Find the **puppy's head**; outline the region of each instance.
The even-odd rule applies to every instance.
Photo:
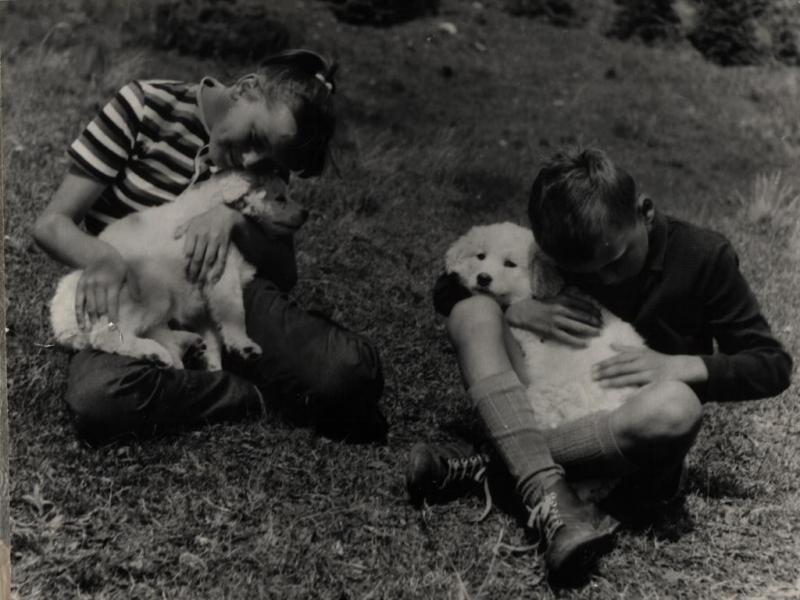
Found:
[[[225,204],[258,222],[262,227],[278,235],[294,233],[304,224],[309,212],[292,199],[289,193],[287,180],[276,173],[265,173],[255,174],[242,171],[228,171],[226,176],[230,178],[223,188],[223,200]]]
[[[491,225],[474,227],[452,245],[447,252],[445,259],[446,272],[457,274],[463,285],[472,292],[491,295],[503,306],[531,297],[544,297],[556,294],[563,284],[554,266],[540,251],[534,241],[531,231],[512,223],[500,223]]]

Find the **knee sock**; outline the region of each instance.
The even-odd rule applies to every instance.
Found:
[[[545,430],[543,434],[554,461],[563,467],[570,478],[596,477],[598,476],[611,477],[621,476],[634,471],[638,467],[621,452],[610,425],[610,411],[593,413],[564,423],[555,428]]]
[[[514,371],[508,371],[487,377],[475,383],[468,392],[494,446],[500,454],[514,479],[524,502],[532,507],[539,499],[543,491],[564,475],[563,469],[554,462],[543,434],[538,427],[524,388]]]

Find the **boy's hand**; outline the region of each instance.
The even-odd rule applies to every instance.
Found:
[[[613,388],[629,386],[640,386],[659,381],[679,381],[690,383],[705,381],[708,375],[705,365],[699,357],[682,355],[666,355],[647,348],[613,344],[611,348],[619,353],[592,366],[592,377],[603,387]]]
[[[87,330],[101,317],[105,315],[113,322],[118,319],[119,309],[119,297],[123,286],[128,285],[131,298],[139,298],[139,287],[122,256],[115,252],[102,257],[90,264],[84,269],[76,287],[75,306],[77,323],[80,329]]]
[[[175,240],[185,235],[184,248],[184,254],[187,260],[186,269],[187,278],[192,282],[204,281],[215,283],[222,275],[231,241],[231,237],[235,226],[244,222],[244,217],[236,211],[224,205],[220,205],[190,219],[178,227],[174,234]]]
[[[558,295],[544,300],[530,299],[514,303],[506,310],[506,320],[510,325],[526,329],[535,333],[545,340],[553,339],[574,347],[582,348],[588,345],[586,338],[599,335],[602,324],[600,311],[597,305],[591,298],[574,288],[567,288]]]

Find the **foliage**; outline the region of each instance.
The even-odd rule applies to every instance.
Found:
[[[722,65],[740,65],[757,64],[763,60],[765,49],[759,43],[755,34],[755,19],[763,14],[767,6],[767,0],[707,0],[701,4],[698,24],[688,37],[692,44],[708,59]]]
[[[771,173],[759,173],[754,179],[749,196],[737,192],[736,196],[749,220],[754,223],[767,223],[773,226],[777,227],[784,223],[788,224],[792,223],[792,217],[800,212],[800,192],[786,177],[781,171],[775,171]]]
[[[157,7],[154,17],[156,48],[173,49],[194,56],[223,58],[227,61],[244,62],[256,62],[271,54],[287,48],[290,40],[290,31],[266,7],[267,3],[245,0],[241,2],[234,0],[172,0]]]
[[[609,36],[624,40],[634,37],[640,38],[647,43],[652,43],[656,41],[676,41],[680,36],[680,19],[672,8],[673,0],[617,0],[617,4],[621,6],[616,15],[612,26],[608,32]]]
[[[331,4],[331,8],[336,18],[344,22],[360,25],[369,25],[383,27],[411,20],[420,17],[437,13],[439,6],[439,0],[326,0]]]
[[[562,27],[575,26],[579,25],[581,21],[580,17],[573,5],[569,0],[506,0],[505,8],[511,14],[517,16],[523,16],[532,18],[543,17],[547,19],[551,24]]]

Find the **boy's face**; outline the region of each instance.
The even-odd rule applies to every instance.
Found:
[[[649,233],[654,214],[654,206],[650,199],[642,196],[637,201],[637,215],[633,224],[609,230],[603,240],[597,244],[593,257],[590,261],[570,262],[557,261],[561,270],[573,274],[575,279],[588,284],[615,285],[638,275],[644,267],[649,249]]]
[[[215,164],[221,168],[244,168],[266,159],[282,164],[282,154],[287,146],[296,137],[297,129],[292,112],[285,103],[278,101],[268,104],[262,97],[240,94],[234,100],[228,110],[218,122],[214,124],[210,132],[209,153]]]

